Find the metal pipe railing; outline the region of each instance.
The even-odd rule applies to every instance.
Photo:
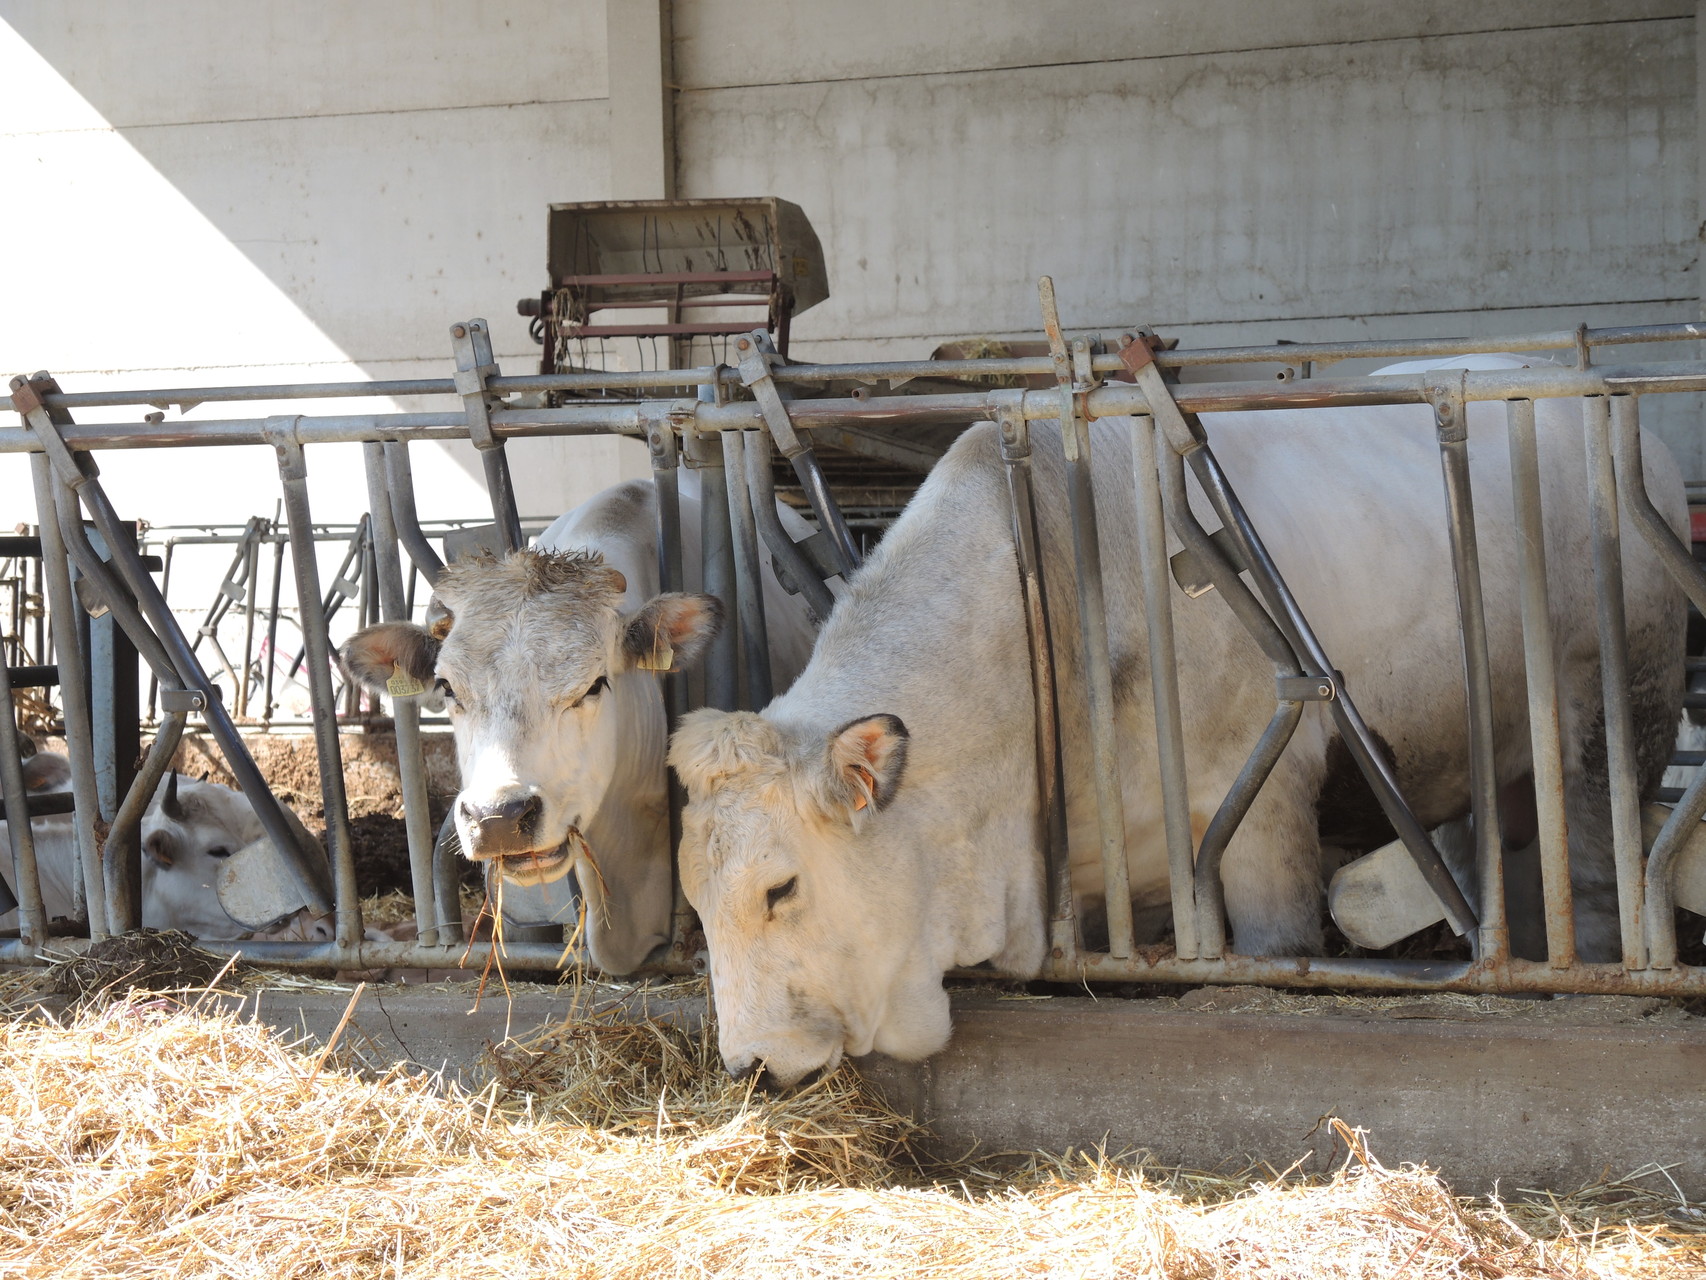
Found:
[[[710,665],[710,701],[733,707],[741,683],[734,638],[744,641],[746,704],[762,706],[765,635],[753,626],[759,535],[791,578],[797,565],[777,546],[766,415],[760,403],[728,398],[753,377],[796,386],[1002,373],[1054,377],[1055,388],[787,400],[790,429],[880,423],[898,427],[995,419],[1002,431],[1037,710],[1039,842],[1049,856],[1051,975],[1127,981],[1227,981],[1382,989],[1682,992],[1706,985],[1676,959],[1668,918],[1675,861],[1706,810],[1706,781],[1690,789],[1656,845],[1642,884],[1633,731],[1614,722],[1629,718],[1617,505],[1691,595],[1706,599],[1706,579],[1645,497],[1633,398],[1640,393],[1706,389],[1706,361],[1510,369],[1266,383],[1100,382],[1131,365],[1051,330],[1052,355],[1019,359],[772,367],[745,379],[728,368],[504,379],[476,352],[456,379],[379,384],[304,384],[299,398],[393,394],[462,396],[460,411],[151,424],[58,425],[56,435],[72,450],[266,442],[278,447],[294,541],[308,525],[302,447],[340,439],[372,442],[367,454],[374,533],[378,605],[387,617],[401,616],[399,541],[429,580],[440,567],[420,528],[407,469],[407,441],[464,438],[483,430],[494,451],[508,437],[615,433],[676,440],[700,470],[706,587],[730,603],[729,651]],[[1287,694],[1283,680],[1304,676],[1331,684],[1328,710],[1424,873],[1458,928],[1476,920],[1398,794],[1395,781],[1194,418],[1203,412],[1330,405],[1425,404],[1435,409],[1464,647],[1482,914],[1473,964],[1273,959],[1226,954],[1219,860],[1315,694]],[[1568,849],[1533,400],[1585,396],[1590,490],[1624,964],[1574,962]],[[1521,548],[1523,638],[1546,908],[1548,959],[1538,963],[1508,956],[1491,754],[1490,675],[1463,413],[1476,400],[1504,400]],[[1174,907],[1175,951],[1170,957],[1132,946],[1120,781],[1111,678],[1097,699],[1109,643],[1095,518],[1090,421],[1131,415],[1131,458],[1161,793]],[[1283,677],[1273,716],[1193,854],[1165,538],[1170,528]],[[1036,540],[1025,425],[1040,418],[1062,421],[1083,659],[1099,785],[1104,877],[1109,899],[1110,950],[1084,954],[1075,937],[1042,551]],[[433,899],[456,901],[444,853],[435,853],[429,878],[411,859],[423,934],[415,944],[362,941],[333,723],[322,717],[320,750],[339,919],[334,944],[222,944],[256,958],[296,965],[451,967],[448,925],[433,945]],[[1312,344],[1152,353],[1156,367],[1450,355],[1492,349],[1588,351],[1597,346],[1706,338],[1706,325],[1670,325],[1424,342]],[[520,390],[640,390],[700,386],[701,400],[600,401],[538,409],[506,406],[500,397]],[[89,401],[47,389],[47,406],[294,398],[297,388],[224,388],[165,393],[104,392]],[[1188,508],[1185,462],[1226,528],[1212,538]],[[556,943],[509,946],[507,963],[551,968],[562,956]],[[96,558],[92,586],[135,621],[129,594]],[[660,500],[660,583],[679,587],[668,518]],[[34,434],[0,429],[0,452],[37,449]],[[828,595],[812,574],[799,575],[815,613]],[[680,919],[670,972],[688,968]],[[19,958],[22,942],[0,945],[0,962]],[[661,500],[676,471],[659,467]],[[476,943],[469,963],[482,963],[490,949]],[[327,664],[310,652],[310,678]],[[152,661],[173,656],[156,642]]]

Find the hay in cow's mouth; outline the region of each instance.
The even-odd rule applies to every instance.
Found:
[[[577,829],[571,827],[562,843],[553,848],[501,856],[496,859],[497,871],[506,880],[518,886],[531,887],[552,883],[566,875],[580,856],[591,856],[585,841]]]

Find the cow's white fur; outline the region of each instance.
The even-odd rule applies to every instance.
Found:
[[[225,857],[265,834],[259,820],[243,796],[230,788],[179,775],[177,794],[181,817],[167,818],[160,805],[169,781],[164,779],[145,813],[140,832],[143,854],[142,926],[149,928],[182,930],[204,940],[228,940],[248,936],[249,927],[230,918],[219,904],[215,885]],[[44,907],[49,918],[70,916],[73,908],[73,877],[79,873],[72,819],[66,814],[34,819],[31,824]],[[37,789],[42,793],[68,789],[69,771],[66,767],[53,785]],[[17,927],[16,911],[0,917],[0,927]],[[5,824],[0,823],[0,848],[8,848]],[[29,763],[36,765],[45,759],[40,754]]]
[[[762,1063],[782,1083],[871,1048],[914,1059],[940,1049],[951,1029],[942,972],[981,961],[1020,975],[1036,973],[1044,956],[1044,891],[1036,828],[1031,683],[1005,486],[994,429],[983,426],[960,438],[847,590],[799,681],[759,716],[698,712],[678,732],[670,755],[690,791],[681,856],[683,884],[706,928],[724,1061],[738,1073]],[[1218,456],[1369,723],[1392,747],[1404,792],[1425,824],[1440,824],[1467,809],[1465,709],[1438,449],[1427,409],[1410,407],[1212,415],[1205,421]],[[1607,959],[1617,947],[1605,791],[1580,405],[1546,400],[1537,404],[1581,947],[1586,957]],[[1237,952],[1278,955],[1308,952],[1320,943],[1318,803],[1334,729],[1324,707],[1311,708],[1223,860],[1225,898]],[[1166,905],[1168,887],[1133,515],[1128,420],[1093,428],[1132,895],[1140,917]],[[1193,823],[1198,838],[1274,709],[1272,669],[1214,591],[1194,601],[1173,593]],[[1506,433],[1498,405],[1471,406],[1470,451],[1495,684],[1498,775],[1505,783],[1529,768]],[[1035,465],[1061,694],[1073,886],[1080,913],[1096,914],[1101,884],[1058,430],[1037,424]],[[1632,673],[1645,783],[1654,782],[1669,744],[1682,684],[1682,601],[1633,531],[1624,536]],[[863,773],[834,749],[843,726],[880,712],[900,717],[909,732],[907,763],[883,806],[856,807]],[[1648,486],[1673,528],[1684,522],[1682,483],[1667,450],[1646,440]],[[1209,528],[1218,523],[1192,483],[1192,502]],[[1480,357],[1480,368],[1522,363],[1511,357]]]
[[[509,797],[534,794],[544,803],[534,847],[555,850],[577,829],[585,844],[570,841],[571,859],[502,886],[505,917],[534,920],[569,909],[573,899],[550,886],[572,868],[587,905],[586,942],[593,961],[609,973],[629,973],[668,938],[671,920],[670,849],[665,761],[667,725],[659,677],[624,652],[624,630],[659,596],[655,489],[651,481],[633,481],[607,490],[555,521],[537,540],[541,551],[590,553],[623,580],[619,591],[579,586],[526,600],[481,589],[483,569],[460,565],[436,597],[454,619],[423,679],[439,678],[454,690],[452,716],[463,789],[454,810],[465,852],[475,848],[467,814]],[[773,687],[785,689],[805,664],[815,632],[802,599],[788,595],[775,580],[767,555],[761,555]],[[681,507],[687,591],[698,591],[700,581],[700,509],[696,481],[683,472]],[[354,671],[371,668],[381,681],[390,668],[365,656],[369,634],[364,631],[345,645],[345,662]],[[783,521],[797,539],[810,531],[802,520],[782,507]],[[570,705],[601,676],[610,681],[605,692]]]

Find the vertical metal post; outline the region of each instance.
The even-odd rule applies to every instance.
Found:
[[[820,625],[833,610],[834,597],[816,568],[794,542],[778,516],[771,462],[771,438],[767,431],[751,433],[746,442],[747,482],[754,518],[765,545],[787,580],[797,587],[814,621]]]
[[[434,583],[445,565],[432,548],[420,526],[407,443],[388,439],[384,445],[394,527],[414,566],[430,583]]]
[[[391,701],[411,876],[419,940],[424,945],[437,945],[440,913],[436,906],[433,873],[434,832],[430,822],[429,801],[420,729],[420,709],[417,697],[396,697]],[[376,595],[387,621],[406,621],[401,564],[391,509],[383,444],[370,442],[363,445],[369,500],[371,541]]]
[[[1638,397],[1630,395],[1610,396],[1610,416],[1615,437],[1617,482],[1623,507],[1632,524],[1697,609],[1706,602],[1706,574],[1654,505],[1646,488],[1640,433]],[[1706,812],[1706,770],[1701,770],[1681,797],[1648,852],[1645,870],[1645,918],[1649,968],[1670,969],[1676,965],[1676,940],[1674,862]]]
[[[768,704],[772,696],[768,642],[762,590],[763,584],[755,524],[748,494],[745,460],[745,443],[750,433],[743,431],[726,431],[721,434],[731,545],[734,560],[737,610],[745,672],[745,707],[757,711]]]
[[[126,793],[110,829],[103,852],[104,874],[110,928],[118,934],[143,926],[143,911],[140,826],[162,780],[171,767],[188,714],[177,702],[203,700],[204,694],[168,688],[162,695],[162,717],[144,764]]]
[[[161,591],[162,598],[169,601],[169,593],[176,543],[174,539],[169,539],[164,545]],[[150,677],[147,704],[147,716],[150,721],[155,720],[159,685],[158,677],[151,673]]]
[[[1122,959],[1132,955],[1134,940],[1116,731],[1109,641],[1087,420],[1080,411],[1076,396],[1069,388],[1061,390],[1061,431],[1065,452],[1084,678],[1088,701],[1094,793],[1098,818],[1110,955]]]
[[[346,795],[330,670],[331,650],[323,609],[303,450],[296,433],[298,417],[275,417],[267,420],[266,435],[275,448],[290,536],[298,603],[307,654],[307,677],[315,713],[314,727],[329,850],[333,872],[336,942],[341,948],[359,948],[364,937],[356,886]]]
[[[727,483],[715,434],[688,433],[684,440],[688,465],[699,472],[704,592],[719,598],[730,615],[736,599],[734,551],[729,521]],[[710,644],[705,664],[705,705],[730,712],[739,708],[738,627],[725,625]]]
[[[0,666],[0,786],[5,794],[8,835],[13,863],[21,938],[29,945],[39,948],[48,942],[48,923],[41,893],[32,828],[28,812],[28,791],[23,779],[22,760],[18,748],[16,714],[8,672]]]
[[[1048,887],[1048,929],[1051,959],[1068,974],[1078,960],[1079,944],[1067,834],[1055,662],[1036,520],[1030,428],[1019,403],[1003,403],[997,409],[1004,468],[1008,485],[1013,536],[1023,598],[1032,681],[1039,844],[1044,853]]]
[[[263,687],[264,706],[261,717],[264,723],[270,723],[275,708],[274,691],[277,656],[277,636],[284,558],[287,536],[279,527],[276,516],[272,528],[274,549],[269,611],[265,644]]]
[[[1529,718],[1548,957],[1549,966],[1560,969],[1574,966],[1576,955],[1553,632],[1550,611],[1534,402],[1527,400],[1507,401],[1507,429],[1520,560],[1519,573]]]
[[[59,667],[60,691],[74,802],[72,821],[91,935],[96,941],[109,935],[101,858],[94,827],[99,805],[89,708],[89,694],[79,642],[77,620],[80,611],[72,588],[68,555],[60,528],[52,467],[45,455],[36,452],[30,458],[41,542],[44,595]]]
[[[1460,640],[1467,695],[1471,799],[1481,900],[1476,955],[1482,962],[1501,963],[1508,957],[1508,932],[1504,894],[1502,845],[1499,833],[1490,664],[1467,445],[1468,436],[1462,371],[1458,371],[1454,380],[1429,387],[1441,460],[1458,607]]]
[[[259,541],[268,526],[265,521],[257,517],[250,520],[245,541],[244,583],[245,587],[243,656],[237,698],[236,714],[240,717],[247,717],[249,713],[250,692],[254,674],[254,636],[258,604],[258,587]]]
[[[1151,417],[1132,418],[1133,471],[1137,505],[1136,525],[1148,637],[1149,662],[1170,881],[1176,953],[1181,960],[1198,957],[1198,934],[1194,879],[1194,855],[1170,591],[1172,586],[1165,536],[1165,520],[1158,466],[1156,427]]]
[[[135,761],[140,753],[138,653],[111,612],[91,620],[89,655],[94,753],[102,819],[113,821],[135,775]],[[117,554],[99,528],[88,530],[89,540],[101,558],[110,560]],[[114,533],[134,539],[134,525],[124,523]]]
[[[1612,834],[1624,966],[1634,971],[1647,968],[1639,793],[1632,713],[1629,698],[1629,675],[1618,503],[1609,429],[1609,407],[1604,396],[1590,396],[1583,400],[1584,432],[1590,488],[1590,516],[1611,806]]]

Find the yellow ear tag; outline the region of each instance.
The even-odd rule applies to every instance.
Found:
[[[393,697],[410,697],[425,693],[425,686],[409,673],[403,670],[400,665],[393,663],[393,675],[386,681],[386,692]]]
[[[660,633],[654,639],[654,645],[650,654],[638,660],[636,664],[637,668],[643,670],[668,671],[673,667],[674,653],[673,649]]]

